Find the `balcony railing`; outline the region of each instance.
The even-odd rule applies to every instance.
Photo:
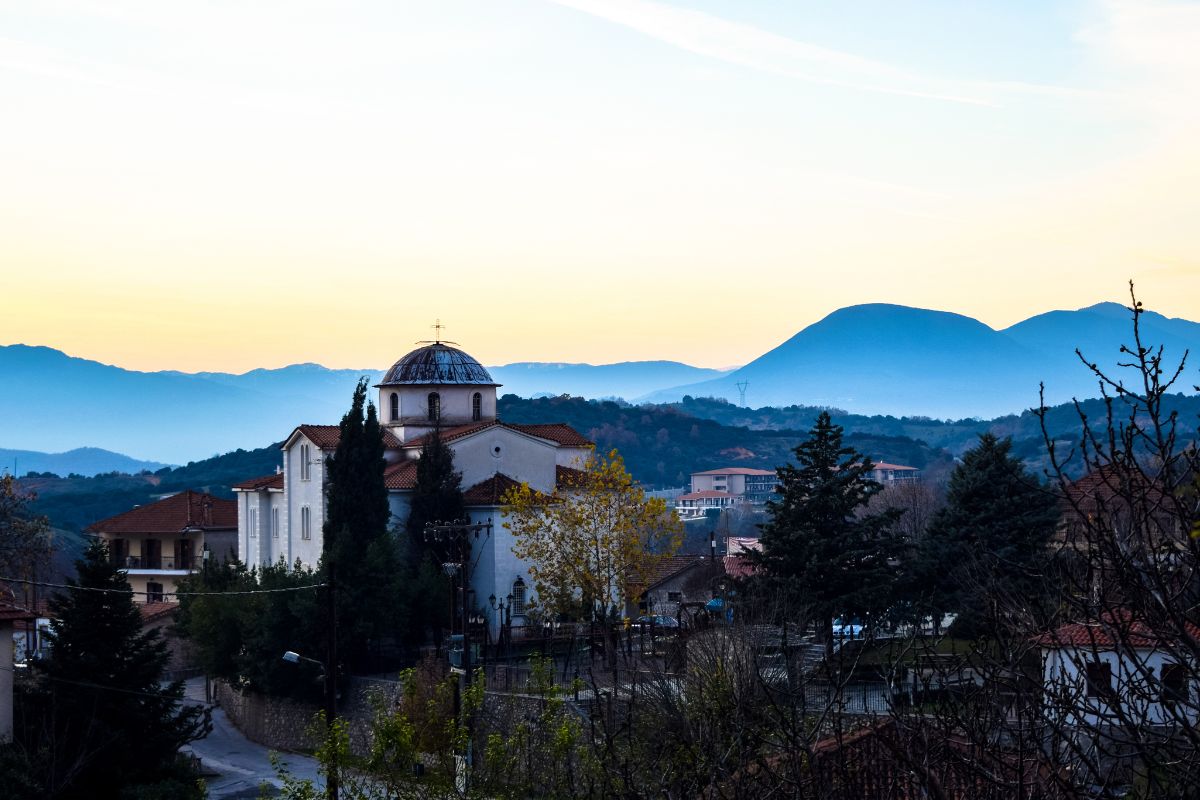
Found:
[[[159,556],[155,557],[137,556],[125,556],[123,564],[119,563],[117,565],[127,569],[182,570],[191,570],[194,566],[194,559],[187,557]]]

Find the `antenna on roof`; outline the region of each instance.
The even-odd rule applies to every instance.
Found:
[[[739,405],[745,408],[746,402],[746,390],[749,384],[749,381],[742,381],[735,384],[739,392]]]

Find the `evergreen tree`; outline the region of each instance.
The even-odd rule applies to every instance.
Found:
[[[459,520],[466,516],[461,485],[461,473],[455,471],[453,452],[441,438],[439,431],[435,429],[424,441],[417,467],[416,482],[412,494],[410,512],[406,527],[412,541],[419,546],[425,526],[434,522]]]
[[[967,630],[969,621],[979,622],[989,598],[1019,603],[1031,611],[1045,592],[1045,568],[1048,558],[1047,544],[1061,516],[1057,498],[1026,471],[1021,461],[1011,454],[1011,439],[982,434],[978,446],[966,452],[949,479],[946,505],[934,516],[920,549],[920,571],[928,605],[936,612],[957,611],[966,615],[960,628]]]
[[[459,520],[467,517],[461,485],[461,474],[455,470],[453,451],[442,439],[436,428],[424,442],[421,450],[406,528],[409,544],[407,548],[411,572],[412,604],[412,623],[408,638],[415,643],[429,633],[439,640],[443,627],[452,627],[448,612],[451,583],[440,568],[439,562],[444,553],[434,553],[425,541],[424,532],[427,524]]]
[[[756,556],[771,585],[810,607],[816,619],[821,623],[828,654],[833,650],[832,620],[837,615],[866,616],[887,611],[896,577],[894,562],[901,543],[891,530],[900,513],[895,509],[873,514],[863,512],[872,497],[883,487],[868,477],[875,464],[842,442],[843,428],[832,424],[829,413],[822,411],[807,439],[794,449],[796,463],[778,467],[779,499],[768,502],[769,520],[762,528],[762,552]]]
[[[179,747],[208,733],[208,712],[196,706],[182,706],[183,683],[161,684],[168,657],[167,647],[156,629],[143,630],[142,619],[124,576],[110,563],[105,545],[94,542],[76,564],[79,579],[70,582],[74,588],[50,601],[53,614],[50,656],[37,664],[36,688],[21,699],[19,739],[38,767],[46,798],[113,798],[138,791],[145,796],[197,796],[194,778],[178,759]]]
[[[326,489],[327,515],[324,527],[323,570],[336,584],[339,655],[354,669],[367,669],[404,627],[403,576],[395,542],[388,529],[390,514],[384,477],[385,464],[382,434],[374,405],[366,402],[367,380],[362,379],[354,391],[351,408],[341,420],[339,444],[328,463],[328,483]]]

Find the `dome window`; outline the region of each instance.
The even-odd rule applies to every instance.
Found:
[[[472,397],[472,421],[480,421],[482,418],[482,394],[478,392],[475,392]]]
[[[428,395],[428,421],[438,421],[440,418],[440,395],[436,392],[430,392]]]
[[[399,406],[399,394],[394,392],[390,394],[390,421],[396,421],[400,419]]]

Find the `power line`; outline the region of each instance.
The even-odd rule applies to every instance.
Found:
[[[38,677],[56,682],[128,694],[150,697],[157,699],[165,699],[165,694],[148,692],[83,681],[78,681],[39,673]],[[190,698],[185,695],[177,700],[184,703],[217,707],[217,704],[207,701]],[[19,674],[15,667],[6,667],[0,666],[0,670]]]
[[[303,591],[325,587],[326,583],[311,584],[302,586],[267,589],[228,591],[210,591],[206,592],[186,591],[159,591],[153,592],[129,589],[114,589],[53,583],[0,576],[0,582],[16,583],[42,587],[116,594],[134,594],[160,597],[167,596],[234,596],[279,593]]]

